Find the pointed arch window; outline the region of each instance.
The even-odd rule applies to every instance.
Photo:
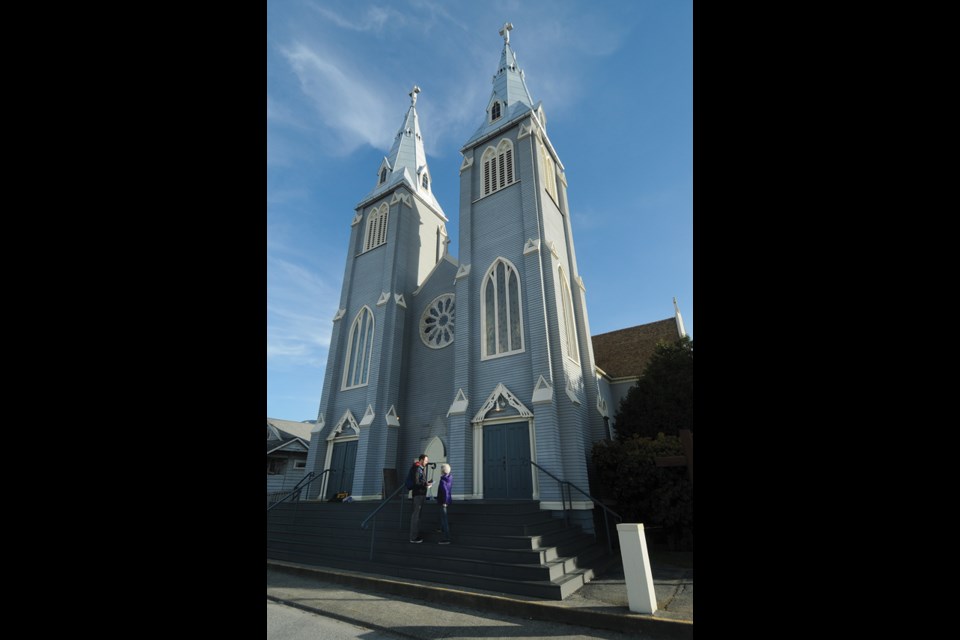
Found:
[[[484,278],[481,290],[481,309],[482,359],[502,356],[523,351],[523,327],[520,297],[520,283],[518,271],[512,263],[504,258],[498,258],[491,266]]]
[[[544,182],[546,191],[551,195],[555,203],[559,204],[559,200],[557,190],[557,181],[555,163],[545,144],[540,147],[544,172]]]
[[[490,115],[491,115],[491,121],[498,120],[501,116],[501,102],[494,102],[493,106],[492,104]]]
[[[513,159],[513,146],[511,141],[507,139],[502,139],[496,149],[492,146],[487,148],[482,156],[483,174],[483,192],[484,196],[504,188],[515,182]]]
[[[364,306],[357,315],[350,329],[344,363],[344,374],[342,386],[344,390],[368,385],[370,363],[372,356],[372,348],[374,336],[374,317],[368,306]]]
[[[424,189],[428,189],[429,185],[429,181],[428,176],[425,172],[422,177],[422,186]]]
[[[380,171],[378,184],[383,184],[386,180],[387,175],[387,171],[386,167],[382,167]]]
[[[558,270],[561,292],[561,298],[564,322],[564,329],[565,343],[567,356],[576,362],[580,362],[576,326],[573,311],[572,297],[569,282],[562,268],[558,266]]]
[[[363,251],[367,251],[385,243],[387,238],[388,216],[389,210],[388,205],[385,203],[380,206],[379,210],[375,208],[369,213],[366,227],[364,247]]]

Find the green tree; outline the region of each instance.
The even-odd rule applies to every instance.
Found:
[[[658,344],[638,383],[629,390],[627,396],[622,399],[615,417],[617,436],[621,441],[631,436],[656,437],[659,432],[668,435],[678,435],[680,429],[693,430],[693,341],[687,336],[671,344],[663,343]]]

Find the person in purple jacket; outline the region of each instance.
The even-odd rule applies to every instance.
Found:
[[[437,497],[437,501],[441,508],[441,513],[440,515],[443,538],[438,544],[450,544],[450,538],[447,509],[452,500],[452,481],[451,468],[449,464],[445,463],[441,465],[441,475]]]

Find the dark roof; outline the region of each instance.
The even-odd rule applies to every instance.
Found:
[[[638,377],[642,374],[657,345],[661,341],[671,343],[679,339],[676,319],[671,317],[663,320],[598,335],[592,337],[595,364],[611,378]]]

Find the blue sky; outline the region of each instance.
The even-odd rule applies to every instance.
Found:
[[[404,118],[413,84],[422,88],[416,105],[436,197],[449,219],[450,254],[459,256],[459,149],[482,122],[503,43],[498,31],[505,21],[513,24],[510,41],[535,103],[542,100],[547,120],[547,132],[566,169],[569,205],[580,274],[585,282],[590,328],[594,335],[671,317],[676,295],[688,334],[694,329],[693,264],[692,0],[488,0],[484,2],[427,0],[267,0],[267,416],[297,421],[317,418],[333,318],[337,310],[354,207],[374,187],[377,170]]]

